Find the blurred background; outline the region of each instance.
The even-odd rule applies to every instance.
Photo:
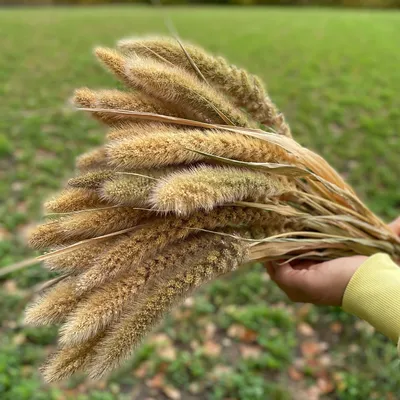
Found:
[[[34,400],[189,399],[235,400],[400,399],[399,361],[395,346],[366,324],[336,308],[292,304],[271,282],[261,266],[251,266],[200,291],[174,312],[137,352],[135,357],[106,381],[89,382],[82,376],[60,384],[44,385],[37,368],[55,347],[55,328],[27,328],[22,325],[23,310],[33,293],[33,287],[51,275],[37,265],[0,279],[0,400]],[[262,77],[272,97],[286,115],[298,142],[319,152],[345,176],[371,208],[388,221],[400,213],[400,135],[400,51],[400,13],[396,10],[377,10],[372,8],[400,7],[399,0],[303,0],[283,1],[261,0],[198,1],[167,0],[182,6],[165,9],[182,38],[193,41]],[[101,141],[106,130],[88,117],[71,109],[68,99],[76,87],[113,88],[119,84],[97,64],[90,50],[96,45],[112,46],[120,37],[153,33],[168,34],[160,9],[134,3],[116,6],[114,1],[99,1],[1,0],[0,4],[16,7],[0,7],[0,108],[0,268],[35,255],[24,246],[25,233],[41,218],[41,203],[73,174],[75,157]],[[304,7],[225,7],[219,5],[188,8],[184,3],[299,5]],[[100,5],[96,7],[22,7],[26,5]],[[316,8],[307,5],[332,6]]]

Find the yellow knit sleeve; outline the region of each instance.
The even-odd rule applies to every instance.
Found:
[[[355,315],[369,323],[386,336],[395,342],[399,342],[400,332],[400,269],[391,259],[387,254],[379,253],[370,257],[360,266],[351,279],[345,291],[343,299],[343,308],[345,311]]]

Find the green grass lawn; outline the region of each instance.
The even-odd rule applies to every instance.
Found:
[[[135,358],[107,381],[94,383],[79,378],[57,385],[44,386],[36,369],[55,345],[55,329],[34,329],[21,326],[23,309],[31,294],[30,287],[47,276],[37,266],[12,275],[0,285],[0,396],[1,400],[84,399],[245,399],[396,399],[400,391],[399,364],[395,347],[363,323],[337,309],[295,306],[270,282],[260,266],[253,266],[203,290],[175,312],[138,352]],[[182,38],[192,40],[261,76],[267,83],[271,95],[290,121],[295,137],[303,144],[316,150],[331,162],[354,186],[372,209],[388,220],[400,213],[400,95],[400,84],[398,40],[400,36],[400,13],[257,8],[172,8],[168,10]],[[60,187],[74,169],[74,157],[101,140],[105,130],[87,116],[72,111],[67,100],[76,86],[113,87],[118,84],[94,60],[90,50],[95,44],[111,45],[121,37],[153,33],[166,33],[162,14],[154,8],[101,8],[0,10],[0,24],[2,28],[0,70],[0,267],[33,255],[24,247],[23,238],[30,225],[40,218],[42,200]]]

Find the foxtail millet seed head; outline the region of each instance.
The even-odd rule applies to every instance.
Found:
[[[117,280],[106,284],[89,294],[87,298],[83,300],[69,317],[60,330],[60,343],[68,345],[81,343],[100,333],[117,320],[125,308],[135,300],[146,287],[147,282],[156,277],[161,277],[164,270],[168,271],[177,269],[189,264],[197,256],[208,249],[215,247],[222,240],[218,236],[205,233],[195,234],[181,242],[171,246],[154,257],[147,260],[135,268],[134,273],[130,273]]]
[[[156,280],[151,288],[143,294],[143,298],[138,300],[140,304],[133,304],[130,310],[122,317],[121,321],[112,328],[109,333],[98,345],[98,350],[91,363],[89,373],[92,378],[98,378],[117,366],[123,359],[127,358],[143,339],[162,319],[171,308],[182,301],[195,289],[221,275],[237,268],[246,258],[246,245],[233,239],[225,238],[220,240],[217,247],[213,247],[191,264],[170,272],[170,277],[166,280],[162,279]]]
[[[255,126],[242,111],[232,106],[229,100],[212,88],[178,67],[174,67],[149,59],[136,57],[127,60],[125,74],[132,87],[140,90],[149,95],[157,96],[158,100],[169,105],[174,105],[180,110],[180,114],[187,118],[213,123],[226,124],[230,124],[246,127]]]
[[[171,165],[186,164],[207,160],[206,156],[190,150],[199,151],[218,156],[246,162],[269,162],[292,163],[297,162],[294,156],[278,145],[256,138],[243,135],[239,133],[233,133],[221,130],[210,130],[188,129],[176,132],[172,127],[168,129],[155,131],[152,135],[144,135],[107,144],[107,155],[109,165],[116,168],[128,169],[143,168],[158,168]]]
[[[205,165],[170,174],[159,180],[151,191],[151,202],[156,210],[171,211],[178,215],[188,215],[198,210],[210,210],[220,205],[245,200],[259,202],[278,197],[284,193],[291,191],[296,187],[287,178],[243,168],[219,167]]]
[[[118,49],[127,56],[134,54],[138,56],[151,58],[155,60],[179,67],[196,76],[202,81],[203,77],[208,83],[225,93],[237,107],[245,109],[254,119],[268,127],[274,128],[279,133],[291,136],[288,126],[266,92],[262,81],[256,76],[252,75],[245,70],[229,64],[223,57],[217,57],[208,53],[203,49],[186,42],[183,44],[185,52],[176,40],[167,38],[148,37],[150,38],[128,39],[118,41]],[[198,69],[192,66],[192,61]],[[191,60],[188,59],[188,54]]]
[[[99,195],[96,191],[83,188],[70,188],[66,189],[57,196],[46,202],[44,206],[47,211],[57,213],[65,213],[77,211],[87,209],[91,209],[105,207],[110,204],[104,199],[101,199]]]

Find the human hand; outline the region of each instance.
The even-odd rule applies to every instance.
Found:
[[[312,261],[303,261],[295,263],[287,263],[280,265],[269,263],[265,265],[272,280],[286,293],[290,300],[297,302],[312,303],[318,305],[322,305],[341,306],[344,293],[351,278],[356,271],[368,257],[364,256],[354,256],[350,257],[345,257],[320,263],[316,263]],[[389,225],[396,235],[400,235],[400,217]]]

